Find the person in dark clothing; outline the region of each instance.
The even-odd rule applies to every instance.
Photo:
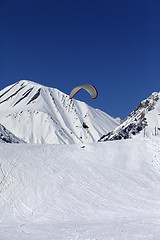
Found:
[[[83,122],[83,128],[88,129],[89,128],[85,122]]]

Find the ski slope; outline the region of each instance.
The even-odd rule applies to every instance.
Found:
[[[160,239],[160,139],[158,136],[154,138],[135,139],[88,144],[86,148],[81,148],[82,144],[63,145],[13,144],[0,144],[0,234],[0,240],[55,240],[59,239],[104,240],[124,240],[129,239],[136,240],[156,240]]]

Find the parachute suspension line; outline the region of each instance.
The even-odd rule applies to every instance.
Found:
[[[85,145],[84,146],[88,145],[87,144],[88,137],[89,133],[89,128],[88,126],[86,137]]]

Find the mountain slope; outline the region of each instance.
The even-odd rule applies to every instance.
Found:
[[[131,138],[136,137],[149,137],[153,135],[157,135],[160,134],[160,93],[156,92],[154,92],[151,96],[141,102],[133,112],[122,122],[119,126],[109,133],[102,136],[99,141],[116,140]]]
[[[4,127],[1,123],[0,125],[0,142],[7,143],[23,143],[24,141],[18,138]]]
[[[41,143],[42,141],[46,143],[77,143],[85,141],[86,131],[82,126],[84,121],[90,128],[89,142],[97,141],[103,134],[114,129],[119,124],[116,120],[105,113],[97,109],[94,109],[83,102],[69,99],[69,96],[56,89],[43,86],[27,80],[22,80],[0,91],[0,123],[1,123],[17,136],[27,142],[34,143]]]
[[[73,145],[59,145],[11,144],[0,144],[0,220],[1,224],[0,233],[0,239],[16,239],[20,240],[25,239],[39,240],[58,239],[93,239],[138,240],[159,239],[160,233],[160,166],[160,138],[156,137],[152,139],[134,139],[90,144],[84,149],[80,148],[81,144]]]

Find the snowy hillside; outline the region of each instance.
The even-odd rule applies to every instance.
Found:
[[[20,240],[48,240],[77,239],[84,240],[88,239],[93,240],[131,240],[160,240],[160,138],[156,137],[152,139],[136,139],[96,143],[89,144],[85,149],[80,148],[82,144],[74,145],[52,145],[18,144],[0,144],[0,221],[1,225],[0,232],[0,239],[7,240],[15,239]]]
[[[56,89],[43,86],[27,80],[22,80],[0,91],[0,123],[2,124],[10,131],[18,137],[29,143],[41,143],[42,141],[45,143],[63,143],[67,144],[85,142],[86,130],[82,126],[84,122],[90,127],[89,142],[97,141],[103,134],[106,134],[119,125],[118,121],[100,110],[92,108],[83,102],[69,99],[69,96]]]
[[[101,137],[100,141],[115,140],[119,140],[124,138],[124,139],[136,137],[150,137],[154,135],[160,135],[160,93],[154,92],[150,97],[145,100],[143,100],[131,114],[114,130],[107,134]]]
[[[23,141],[22,140],[18,138],[4,127],[1,123],[0,125],[0,142],[7,143],[21,143],[25,142]]]

